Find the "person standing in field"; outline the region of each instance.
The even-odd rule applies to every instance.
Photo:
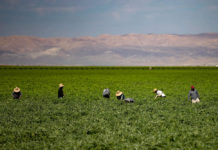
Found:
[[[156,93],[155,99],[158,97],[166,97],[166,96],[162,91],[157,89],[156,87],[154,90],[153,88],[153,93]]]
[[[103,90],[103,97],[108,98],[110,98],[110,90],[107,88]]]
[[[63,83],[60,83],[59,85],[58,94],[58,98],[63,98],[64,97],[63,88],[64,87]]]
[[[196,103],[200,102],[199,97],[198,91],[197,91],[193,85],[192,84],[191,89],[189,92],[188,97],[188,101],[191,96],[191,99],[192,103]]]
[[[21,94],[20,88],[16,87],[17,88],[14,88],[12,95],[14,99],[20,99],[22,95],[22,92]]]

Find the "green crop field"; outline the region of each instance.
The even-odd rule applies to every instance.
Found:
[[[151,70],[145,67],[124,67],[31,67],[8,67],[2,66],[0,69],[0,149],[204,149],[218,149],[218,68],[212,67],[207,68],[203,67],[196,68],[194,67],[187,68],[177,67],[165,68],[158,67]],[[188,98],[188,94],[191,85],[194,85],[198,91],[200,96],[200,103],[192,104]],[[126,103],[116,99],[115,94],[117,90],[123,91],[126,97],[130,97],[134,99],[136,103]],[[19,100],[14,100],[11,95],[13,90],[16,86],[20,87],[23,97]],[[153,88],[157,88],[163,90],[167,97],[154,100],[155,95],[152,92]],[[57,99],[58,83],[62,83],[65,85],[64,90],[65,97],[62,99]],[[102,92],[104,88],[109,88],[111,92],[111,99],[106,99],[102,97]]]

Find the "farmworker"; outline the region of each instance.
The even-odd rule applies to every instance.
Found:
[[[22,95],[20,90],[21,89],[17,87],[15,88],[14,89],[12,95],[14,99],[20,99]]]
[[[103,90],[103,97],[108,98],[110,98],[110,90],[107,88]]]
[[[125,100],[125,97],[123,93],[124,92],[122,92],[118,90],[116,93],[116,96],[118,100],[123,100],[128,103],[133,103],[134,101],[134,99],[130,98],[126,98]]]
[[[166,97],[166,96],[162,91],[157,89],[156,87],[154,90],[153,88],[153,92],[156,93],[155,99],[158,97]]]
[[[60,83],[59,85],[58,94],[58,98],[63,98],[64,97],[63,88],[64,87],[63,83]]]
[[[191,99],[192,103],[196,103],[200,102],[199,97],[198,91],[197,91],[193,85],[192,84],[191,89],[189,92],[188,97],[188,101],[191,95]]]
[[[124,94],[122,94],[124,93],[118,90],[116,94],[117,99],[120,100],[124,100],[125,98]]]

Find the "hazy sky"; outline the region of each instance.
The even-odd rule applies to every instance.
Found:
[[[15,35],[24,35],[46,37],[66,37],[89,36],[94,36],[102,34],[116,34],[139,33],[144,34],[151,33],[191,34],[209,32],[218,32],[218,0],[0,0],[0,36]]]

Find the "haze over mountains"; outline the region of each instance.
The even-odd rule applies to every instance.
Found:
[[[116,65],[121,66],[144,66],[157,65],[161,66],[192,65],[218,65],[218,33],[203,33],[205,34],[187,35],[157,34],[137,34],[115,35],[102,35],[95,37],[62,38],[46,38],[23,36],[14,36],[0,37],[0,64],[15,65],[95,65],[104,66],[102,65],[112,66]]]

